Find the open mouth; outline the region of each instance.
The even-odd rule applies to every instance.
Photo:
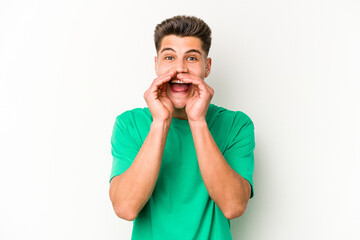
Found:
[[[189,91],[191,84],[185,83],[182,81],[178,79],[174,79],[169,82],[169,83],[171,91],[178,93],[187,93]]]

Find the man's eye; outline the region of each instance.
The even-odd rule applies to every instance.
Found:
[[[188,60],[192,61],[196,61],[198,59],[195,57],[188,57]]]
[[[165,59],[168,60],[173,60],[173,57],[171,56],[166,56]]]

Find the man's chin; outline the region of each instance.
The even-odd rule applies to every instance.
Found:
[[[187,101],[182,100],[182,101],[171,100],[174,108],[174,110],[178,111],[182,111],[185,110],[186,105]]]
[[[186,104],[173,104],[174,109],[178,111],[181,111],[185,110]]]

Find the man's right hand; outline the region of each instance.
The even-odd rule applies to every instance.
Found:
[[[109,194],[115,211],[119,217],[130,221],[134,220],[151,196],[158,178],[167,136],[174,108],[172,103],[166,94],[167,83],[175,76],[176,72],[172,72],[168,74],[160,76],[154,80],[148,90],[143,94],[153,118],[153,123],[157,123],[151,125],[150,130],[137,155],[130,167],[120,175],[114,177],[111,181],[110,190]]]
[[[144,98],[148,106],[153,118],[153,122],[170,122],[172,118],[173,111],[174,109],[173,104],[167,95],[167,84],[175,75],[177,71],[173,71],[169,73],[161,76],[160,76],[154,80],[148,90],[144,94]]]

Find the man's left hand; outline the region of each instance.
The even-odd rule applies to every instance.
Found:
[[[187,116],[189,122],[194,121],[192,122],[199,121],[205,121],[205,119],[210,102],[214,94],[214,90],[208,85],[205,82],[201,77],[184,73],[179,73],[176,77],[186,83],[191,83],[193,90],[193,94],[188,101],[186,105],[185,109]]]

